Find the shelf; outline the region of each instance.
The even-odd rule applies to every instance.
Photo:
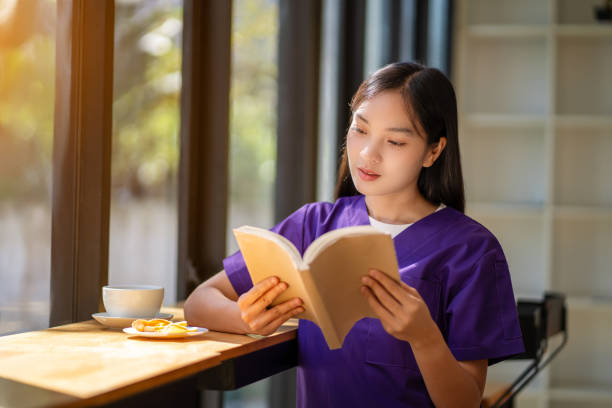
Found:
[[[557,36],[562,37],[612,37],[612,25],[607,26],[601,25],[557,25],[554,30]]]
[[[590,386],[569,385],[565,386],[556,386],[551,388],[549,394],[549,399],[553,401],[559,400],[579,402],[595,402],[612,403],[612,390],[604,388],[599,388]]]
[[[488,24],[478,24],[466,27],[466,34],[471,38],[523,38],[546,37],[549,31],[548,26],[540,25]],[[569,24],[567,25],[557,25],[552,28],[554,34],[559,37],[612,37],[612,26],[598,25],[589,25]]]
[[[574,309],[570,307],[567,312],[568,342],[565,347],[551,363],[550,368],[550,388],[581,388],[586,387],[596,389],[612,389],[612,353],[610,353],[610,338],[612,338],[612,315],[609,308],[579,309]],[[549,346],[554,347],[556,342]]]
[[[609,273],[612,262],[612,252],[609,247],[612,240],[612,219],[585,218],[579,219],[554,218],[553,227],[554,231],[553,254],[553,274],[551,284],[553,288],[570,296],[588,297],[593,296],[605,298],[612,297],[612,280]]]
[[[606,211],[597,211],[599,209],[612,207],[612,184],[609,179],[612,172],[612,162],[609,157],[612,150],[612,129],[605,130],[601,129],[584,129],[580,130],[570,129],[558,130],[555,135],[555,190],[555,203],[561,205],[593,207],[595,214],[605,215]],[[582,211],[583,216],[587,213]],[[578,210],[573,213],[580,213]]]
[[[560,24],[582,25],[587,24],[593,25],[598,24],[594,16],[594,7],[604,5],[604,0],[556,0],[557,16],[556,21]]]
[[[512,128],[499,128],[492,131],[488,129],[479,128],[463,131],[460,139],[463,169],[465,182],[466,197],[471,201],[500,202],[515,204],[531,203],[535,204],[545,202],[547,198],[547,177],[548,169],[543,159],[546,155],[546,142],[544,130],[531,128],[524,129]]]
[[[467,28],[466,32],[469,37],[476,38],[528,38],[539,37],[544,38],[547,34],[547,30],[546,26],[531,25],[489,25],[484,24],[480,25],[472,25]]]
[[[543,217],[546,206],[541,203],[522,203],[512,204],[504,202],[469,201],[466,205],[468,212],[481,216],[501,218],[520,218]]]
[[[483,37],[499,38],[510,37],[545,37],[549,31],[548,25],[536,24],[488,24],[472,24],[465,27],[465,31],[467,35],[474,38]],[[608,37],[612,36],[612,25],[600,24],[558,24],[551,27],[552,32],[560,37]]]
[[[565,129],[586,128],[601,129],[610,131],[612,128],[612,115],[555,115],[554,122],[557,129]]]
[[[544,38],[549,34],[549,29],[544,25],[526,25],[504,24],[478,24],[467,26],[464,30],[470,39],[487,38]],[[612,26],[579,24],[569,24],[567,25],[557,25],[552,28],[552,32],[559,38],[601,38],[612,37]]]
[[[576,220],[579,219],[601,219],[605,220],[608,219],[612,220],[612,207],[586,206],[556,205],[553,208],[553,213],[556,219]]]
[[[465,11],[466,23],[470,25],[491,24],[513,24],[542,25],[549,23],[547,1],[520,0],[471,0],[465,3]]]
[[[546,67],[548,58],[547,51],[547,42],[545,38],[529,38],[514,37],[501,39],[489,38],[478,38],[467,41],[465,55],[466,61],[470,61],[470,69],[465,72],[465,89],[469,90],[460,102],[464,108],[464,113],[493,114],[503,113],[513,115],[543,116],[549,114],[550,108],[548,89],[549,85]],[[527,65],[524,61],[531,61]]]
[[[513,114],[499,114],[473,113],[465,116],[464,124],[471,127],[480,127],[489,128],[493,127],[506,128],[544,128],[547,121],[547,117],[543,115]]]
[[[556,83],[556,114],[612,115],[612,82],[610,78],[612,71],[612,36],[605,37],[562,37],[557,40]]]
[[[580,296],[570,296],[566,298],[567,307],[572,310],[577,311],[584,311],[589,312],[594,310],[608,312],[612,312],[612,296],[608,297]]]
[[[565,348],[539,376],[540,387],[530,389],[529,398],[515,401],[519,408],[607,408],[612,407],[612,273],[612,69],[612,25],[594,21],[594,6],[601,6],[605,0],[463,0],[457,3],[455,69],[458,100],[461,154],[467,203],[466,214],[482,224],[497,237],[508,260],[516,300],[540,299],[545,291],[557,291],[566,295],[569,341]],[[503,362],[499,371],[490,370],[491,379],[507,380],[516,375],[517,366]],[[554,336],[549,346],[559,345],[560,336]]]

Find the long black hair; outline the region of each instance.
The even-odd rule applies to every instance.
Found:
[[[442,203],[463,213],[465,206],[464,189],[458,139],[457,105],[454,89],[447,77],[439,70],[408,62],[398,62],[386,66],[373,73],[362,83],[352,99],[350,105],[352,114],[364,102],[384,91],[395,90],[399,91],[404,101],[406,110],[417,123],[417,128],[424,130],[428,145],[439,143],[441,137],[445,137],[447,141],[445,148],[431,167],[422,167],[417,184],[420,192],[426,200],[437,205]],[[351,179],[345,141],[335,192],[335,198],[359,194]]]

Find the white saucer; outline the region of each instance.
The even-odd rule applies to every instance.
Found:
[[[139,319],[139,317],[119,317],[111,316],[106,312],[101,313],[96,313],[92,314],[93,318],[100,323],[108,327],[117,328],[122,328],[131,327],[132,321]],[[164,313],[159,313],[154,317],[160,319],[170,320],[173,316],[172,314]]]
[[[181,338],[185,337],[196,336],[208,332],[208,329],[199,327],[194,327],[188,326],[189,329],[198,329],[195,331],[174,333],[152,332],[147,332],[139,331],[131,327],[125,328],[124,327],[123,332],[133,335],[138,336],[153,338]]]

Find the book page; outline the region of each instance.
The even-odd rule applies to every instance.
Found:
[[[378,269],[390,275],[393,279],[400,280],[394,245],[390,235],[381,232],[371,235],[345,236],[320,251],[319,255],[310,263],[310,271],[313,283],[316,287],[323,305],[329,316],[329,322],[333,327],[320,327],[324,331],[335,331],[339,343],[335,345],[340,347],[345,337],[356,322],[365,317],[378,318],[375,314],[360,291],[362,285],[360,276],[367,275],[370,268]],[[325,337],[333,338],[332,334]]]
[[[318,255],[322,251],[340,238],[349,235],[356,236],[356,235],[379,234],[383,233],[369,225],[364,225],[362,226],[355,226],[336,229],[323,234],[313,241],[304,253],[303,260],[304,264],[309,265]]]
[[[254,227],[243,227],[233,230],[250,275],[254,285],[271,276],[276,276],[289,285],[288,289],[281,293],[270,306],[277,305],[298,296],[302,299],[305,311],[294,318],[304,318],[316,322],[312,303],[304,288],[301,276],[301,272],[296,266],[295,255],[300,256],[294,245],[285,238],[271,231],[259,229]],[[288,242],[293,249],[294,253],[288,249],[283,239]],[[297,265],[302,264],[299,259]]]
[[[272,241],[283,248],[291,258],[297,270],[298,269],[305,269],[301,256],[298,250],[292,242],[284,236],[269,230],[251,226],[245,225],[233,230],[236,239],[238,239],[236,235],[237,232],[253,235]]]

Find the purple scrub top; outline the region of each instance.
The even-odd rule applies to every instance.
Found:
[[[487,229],[455,209],[447,207],[416,222],[396,236],[394,240],[401,280],[416,289],[424,299],[450,350],[458,361],[488,359],[490,365],[524,351],[522,339],[508,266],[499,242]],[[342,349],[329,350],[320,329],[311,321],[300,319],[298,331],[297,407],[373,407],[433,407],[409,343],[394,338],[385,331],[378,319],[366,318],[357,322],[345,339]],[[307,204],[271,229],[292,241],[301,254],[319,236],[336,228],[370,224],[364,195],[340,198],[333,204],[325,202]],[[240,251],[223,260],[225,272],[239,296],[253,286]]]

